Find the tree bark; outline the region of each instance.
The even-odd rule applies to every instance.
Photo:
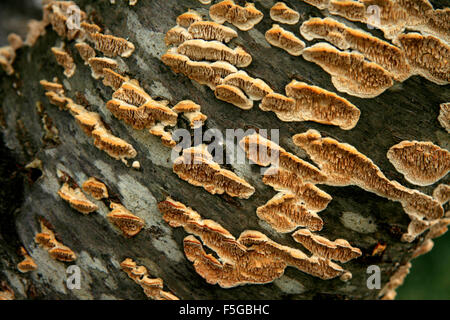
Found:
[[[200,213],[204,217],[218,222],[236,237],[245,230],[259,230],[276,242],[304,250],[289,234],[277,233],[258,219],[255,211],[277,193],[261,181],[260,167],[255,165],[227,166],[257,189],[253,196],[246,200],[211,194],[180,179],[173,173],[169,149],[145,130],[137,131],[112,116],[105,106],[114,91],[91,77],[91,71],[82,61],[71,42],[67,42],[77,65],[75,75],[68,80],[49,49],[60,41],[50,26],[34,46],[19,48],[14,66],[16,73],[11,77],[0,71],[0,94],[2,130],[6,147],[10,149],[18,164],[13,168],[11,155],[2,156],[1,212],[0,253],[0,278],[6,281],[19,299],[146,299],[142,289],[120,270],[119,263],[128,257],[147,267],[151,275],[163,279],[165,288],[182,299],[376,299],[380,290],[367,288],[367,266],[376,265],[382,269],[382,288],[396,270],[410,260],[413,252],[424,240],[424,234],[410,244],[400,240],[410,221],[400,204],[377,196],[358,187],[319,187],[334,197],[326,210],[318,214],[324,219],[324,228],[319,234],[333,240],[341,237],[362,250],[362,256],[343,265],[354,276],[350,281],[322,280],[288,267],[281,278],[264,285],[244,285],[229,289],[209,284],[197,274],[183,253],[183,238],[188,234],[181,228],[171,228],[163,220],[156,204],[169,195]],[[414,76],[372,99],[363,99],[339,93],[362,110],[357,127],[349,131],[312,122],[282,122],[273,113],[261,111],[258,107],[245,111],[215,99],[213,91],[173,72],[161,62],[160,58],[165,52],[164,35],[175,23],[176,17],[189,9],[196,9],[206,16],[208,7],[195,0],[139,1],[136,6],[128,6],[127,1],[118,1],[114,6],[107,0],[96,1],[76,0],[81,9],[87,12],[90,19],[116,35],[135,43],[136,49],[130,58],[123,58],[129,76],[139,80],[141,85],[152,97],[166,99],[173,105],[184,99],[191,99],[202,106],[202,112],[209,117],[202,129],[217,128],[224,134],[226,129],[280,129],[280,146],[309,161],[305,154],[291,142],[292,136],[312,128],[327,136],[352,145],[378,165],[388,178],[430,195],[435,186],[419,187],[409,184],[386,158],[386,153],[391,146],[403,140],[431,141],[444,148],[450,148],[448,135],[438,122],[439,104],[450,100],[450,87],[436,85],[418,76]],[[257,7],[266,17],[249,32],[240,32],[233,45],[242,45],[253,57],[253,63],[245,69],[251,76],[263,79],[277,92],[283,93],[285,85],[295,78],[335,92],[329,75],[316,65],[272,47],[264,40],[264,33],[273,25],[268,13],[274,1],[256,1]],[[137,149],[141,170],[134,170],[94,147],[90,138],[84,134],[70,115],[49,104],[39,83],[43,79],[51,81],[55,76],[63,81],[67,96],[99,113],[115,135],[131,143]],[[104,203],[96,202],[100,207],[97,213],[84,216],[74,210],[56,194],[61,185],[56,175],[57,169],[65,171],[80,185],[89,177],[97,177],[107,185],[112,194],[132,212],[146,220],[146,228],[134,238],[126,239],[110,225],[105,216],[110,211]],[[52,261],[47,252],[34,243],[34,235],[40,232],[39,217],[43,217],[51,223],[64,244],[72,249],[79,257],[72,264]],[[22,260],[16,251],[23,245],[38,265],[38,270],[25,274],[20,273],[15,266]],[[71,264],[79,265],[82,273],[81,289],[69,290],[66,285],[66,268]],[[300,1],[286,1],[301,14],[301,22],[313,16],[324,17],[324,12]],[[58,137],[45,135],[41,114],[36,109],[36,102],[41,102],[47,115],[58,130]],[[23,167],[35,159],[42,160],[42,176],[38,169],[28,170]],[[372,251],[378,242],[388,245],[383,254],[373,256]],[[348,211],[354,213],[353,225],[346,219]],[[298,35],[298,25],[284,27]],[[446,1],[434,1],[435,8],[444,5]],[[376,30],[367,30],[381,38],[383,34]],[[179,126],[188,127],[187,122],[179,121]]]

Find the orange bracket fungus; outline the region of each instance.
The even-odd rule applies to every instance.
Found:
[[[165,201],[158,203],[158,208],[163,214],[163,218],[171,227],[183,227],[187,232],[199,237],[202,242],[190,234],[184,240],[184,249],[187,259],[192,262],[197,273],[204,278],[210,284],[218,284],[225,289],[246,284],[260,284],[269,283],[282,276],[286,267],[291,266],[301,271],[324,280],[334,278],[343,274],[344,270],[338,265],[329,260],[314,256],[309,257],[300,250],[278,244],[260,232],[249,230],[244,231],[237,240],[225,229],[219,224],[211,220],[204,219],[196,212],[183,204],[168,197]],[[219,255],[220,261],[210,254],[206,254],[203,248],[203,243]]]
[[[232,197],[237,197],[247,199],[254,193],[255,189],[243,179],[239,177],[231,171],[221,168],[217,163],[213,161],[212,157],[206,149],[200,145],[183,150],[183,155],[174,160],[173,171],[182,179],[195,186],[201,186],[206,190],[212,194],[221,194],[225,193]]]
[[[351,49],[356,50],[362,54],[368,59],[378,64],[391,73],[395,80],[402,81],[410,76],[410,67],[406,61],[404,52],[399,48],[370,34],[363,31],[351,28],[331,18],[312,18],[302,23],[300,30],[302,36],[306,39],[310,41],[314,39],[323,39],[328,41],[335,46],[342,50]]]
[[[190,10],[178,16],[176,20],[177,25],[178,25],[184,28],[189,28],[189,26],[195,22],[203,20],[200,14],[193,10]]]
[[[339,126],[342,129],[349,130],[355,127],[360,117],[360,110],[350,102],[334,93],[316,86],[312,86],[305,83],[294,80],[285,87],[287,97],[277,94],[267,95],[263,100],[259,108],[265,111],[271,111],[275,112],[278,118],[283,121],[312,121],[324,124]]]
[[[430,185],[447,175],[450,170],[450,152],[437,146],[430,142],[408,141],[403,141],[391,147],[387,153],[387,157],[394,166],[396,170],[403,174],[406,180],[411,183],[422,186]]]
[[[298,23],[300,16],[300,14],[296,11],[290,8],[283,2],[276,2],[278,3],[274,4],[270,10],[270,15],[271,19],[280,23],[286,24],[290,24],[292,25]]]
[[[93,58],[89,58],[88,62],[92,70],[92,76],[94,79],[98,79],[105,76],[104,69],[110,69],[114,71],[118,68],[118,64],[116,60],[110,58],[100,57],[91,57]]]
[[[82,188],[85,192],[89,193],[94,199],[99,200],[104,199],[109,197],[108,190],[105,184],[93,177],[91,177],[83,183]]]
[[[167,31],[167,32],[164,39],[166,46],[170,46],[172,45],[177,46],[188,40],[194,39],[191,33],[189,33],[187,29],[179,26],[176,26]]]
[[[70,206],[76,210],[86,215],[97,210],[98,210],[98,206],[87,199],[86,197],[79,187],[71,187],[68,182],[65,182],[61,188],[59,189],[58,194],[62,199],[69,203]]]
[[[133,214],[129,211],[122,205],[117,203],[111,202],[110,206],[112,210],[107,216],[108,220],[113,224],[117,226],[123,233],[123,235],[130,238],[138,234],[145,225],[144,220],[140,218]]]
[[[238,36],[237,32],[231,28],[222,25],[215,22],[209,21],[198,21],[193,23],[189,26],[188,31],[191,36],[196,39],[211,40],[215,40],[227,43]]]
[[[106,86],[110,86],[113,90],[117,90],[126,82],[131,80],[126,76],[124,76],[120,74],[109,68],[103,68],[102,72],[103,74],[103,78],[102,83]]]
[[[271,29],[267,30],[265,34],[265,39],[266,37],[267,42],[273,46],[281,48],[287,52],[291,55],[296,56],[301,56],[302,52],[305,47],[305,43],[302,41],[291,32],[285,30],[277,24],[274,24]]]
[[[175,295],[169,292],[163,291],[163,280],[159,278],[150,278],[147,269],[143,266],[138,266],[131,258],[127,258],[120,263],[120,265],[122,270],[134,281],[142,287],[146,296],[154,300],[180,300]]]
[[[190,100],[184,100],[177,103],[171,110],[178,114],[182,113],[188,119],[191,128],[197,128],[202,126],[208,117],[199,111],[201,111],[201,106]]]
[[[247,97],[242,90],[237,87],[230,85],[224,84],[220,84],[215,87],[214,93],[216,98],[223,101],[230,103],[244,110],[250,110],[253,106],[253,101],[248,98]]]
[[[238,67],[246,67],[251,64],[252,58],[246,51],[240,47],[233,49],[230,48],[221,42],[215,40],[211,41],[206,41],[202,39],[192,39],[184,42],[178,47],[177,52],[186,56],[192,60],[197,61],[205,60],[212,61],[223,61],[228,62]]]
[[[31,19],[27,24],[27,29],[28,31],[25,40],[25,44],[28,46],[34,46],[39,37],[45,35],[46,31],[45,30],[47,23],[43,21],[39,21],[34,19]]]
[[[235,4],[233,0],[225,0],[211,6],[209,10],[209,14],[212,20],[218,23],[223,24],[224,22],[228,22],[232,24],[238,28],[243,31],[247,31],[251,29],[263,19],[263,13],[256,9],[255,5],[252,3],[246,3],[245,7],[240,6]]]
[[[69,78],[73,76],[75,72],[76,68],[76,66],[70,54],[65,50],[61,48],[52,47],[51,49],[56,59],[57,63],[63,67],[64,69],[64,75]]]
[[[18,263],[17,267],[20,272],[25,273],[33,271],[37,269],[38,267],[37,265],[27,252],[24,247],[21,247],[20,249],[20,253],[24,258],[24,260],[19,263]]]
[[[336,260],[344,263],[361,256],[362,253],[360,249],[351,246],[346,240],[342,239],[338,239],[334,241],[331,241],[324,237],[314,234],[310,231],[306,229],[301,229],[294,232],[292,236],[296,242],[300,243],[307,249],[315,255],[321,257],[332,260]]]
[[[368,158],[359,152],[352,146],[348,144],[339,142],[329,137],[323,138],[318,131],[311,129],[304,133],[294,135],[293,142],[298,146],[305,150],[311,158],[320,168],[327,178],[324,183],[330,185],[339,186],[356,185],[366,190],[395,201],[399,201],[407,214],[420,219],[424,217],[430,220],[438,219],[443,216],[443,208],[436,200],[416,190],[409,189],[399,184],[398,182],[387,179],[379,168]]]
[[[1,283],[0,284],[0,301],[4,301],[13,300],[15,299],[15,295],[14,291],[5,283],[3,282]]]
[[[385,300],[391,300],[395,299],[397,292],[396,294],[396,289],[403,284],[404,281],[407,275],[409,274],[411,266],[412,266],[410,262],[408,262],[405,264],[400,266],[396,271],[390,278],[388,283],[382,289],[379,294],[382,298],[380,299]]]
[[[47,250],[51,258],[55,260],[66,262],[71,262],[76,260],[76,256],[74,252],[68,247],[64,245],[55,238],[55,235],[46,221],[41,217],[40,224],[41,228],[41,232],[35,235],[35,242],[41,246],[46,250]]]
[[[250,99],[255,101],[263,99],[267,95],[273,91],[263,80],[250,77],[246,72],[241,70],[235,73],[230,74],[223,79],[222,84],[237,87],[245,92]]]
[[[322,67],[325,71],[331,75],[333,84],[337,90],[355,96],[363,98],[372,98],[377,96],[393,85],[392,74],[377,64],[372,62],[365,61],[362,54],[354,52],[344,52],[337,49],[327,43],[319,43],[304,49],[302,53],[303,57],[307,60],[315,63]]]
[[[410,65],[412,74],[417,74],[439,85],[445,85],[450,83],[450,46],[446,43],[438,38],[431,36],[423,36],[418,33],[410,33],[406,34],[400,34],[393,42],[401,46]]]
[[[95,50],[85,42],[79,42],[75,44],[75,47],[78,51],[81,57],[87,66],[88,64],[89,66],[89,60],[90,58],[94,58],[96,55]]]
[[[303,202],[294,194],[290,193],[280,192],[262,206],[258,207],[256,211],[259,218],[265,221],[278,232],[285,233],[290,232],[296,229],[300,226],[305,227],[313,231],[320,231],[323,226],[323,221],[315,212],[309,211]]]
[[[96,49],[100,51],[104,54],[109,57],[121,56],[122,57],[129,57],[134,52],[135,48],[134,44],[130,42],[125,39],[111,35],[108,35],[97,32],[90,35],[90,37],[95,44]]]

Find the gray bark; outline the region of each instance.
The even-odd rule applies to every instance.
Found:
[[[244,200],[211,194],[180,179],[172,172],[169,148],[164,147],[157,138],[144,131],[137,131],[113,117],[105,106],[113,91],[91,77],[90,70],[69,43],[77,65],[75,76],[65,79],[50,50],[60,39],[49,27],[33,48],[20,48],[14,67],[18,73],[10,77],[0,70],[0,100],[3,119],[2,129],[5,143],[22,166],[37,158],[43,162],[42,176],[33,182],[35,173],[5,165],[5,172],[19,171],[19,176],[2,184],[0,251],[0,275],[14,290],[17,298],[110,299],[145,299],[142,289],[120,270],[119,263],[128,256],[148,268],[151,275],[164,279],[165,289],[184,299],[375,299],[379,291],[366,288],[367,266],[375,264],[382,269],[382,286],[400,265],[410,260],[413,251],[423,240],[423,236],[411,244],[399,241],[410,221],[399,203],[390,201],[356,187],[320,187],[334,197],[327,209],[319,214],[326,224],[320,234],[330,239],[344,238],[363,251],[363,256],[342,265],[354,275],[349,282],[317,279],[288,266],[282,278],[266,285],[247,285],[226,289],[207,284],[196,272],[184,255],[182,245],[186,232],[180,228],[172,229],[164,221],[155,204],[169,196],[195,209],[204,217],[218,222],[236,236],[248,229],[259,230],[279,243],[302,249],[289,234],[278,234],[262,223],[255,214],[256,208],[267,202],[276,192],[261,182],[260,168],[255,165],[229,167],[252,184],[257,190],[250,199]],[[293,135],[313,128],[325,135],[354,146],[378,165],[389,179],[398,181],[404,185],[431,195],[433,187],[419,187],[409,184],[386,159],[386,152],[391,146],[403,140],[430,141],[448,149],[450,145],[448,135],[437,121],[440,103],[450,101],[450,87],[436,85],[418,76],[414,76],[373,99],[362,99],[339,93],[361,109],[361,117],[357,126],[349,131],[310,122],[282,123],[273,113],[263,112],[256,106],[251,111],[244,111],[216,99],[212,91],[172,72],[158,59],[165,52],[164,33],[175,24],[176,17],[190,8],[201,8],[200,13],[207,14],[206,7],[193,0],[140,1],[135,7],[129,7],[124,0],[111,5],[108,0],[97,1],[77,0],[77,4],[97,23],[110,30],[112,34],[126,38],[135,44],[136,50],[130,58],[124,59],[131,77],[139,80],[144,89],[154,97],[166,98],[173,105],[182,99],[191,99],[200,104],[208,119],[203,129],[217,128],[224,133],[225,129],[280,128],[280,146],[306,159],[305,154],[290,141]],[[335,92],[329,75],[316,65],[269,46],[264,39],[264,32],[272,26],[268,11],[275,1],[263,0],[255,4],[266,17],[250,32],[240,32],[233,45],[240,44],[253,55],[253,62],[246,70],[250,75],[263,79],[277,92],[283,93],[285,85],[293,79],[299,79]],[[100,113],[116,135],[131,143],[137,149],[141,170],[133,170],[94,147],[91,139],[84,134],[70,115],[49,104],[39,83],[41,79],[51,80],[55,76],[64,80],[67,95],[80,103],[86,102],[92,110]],[[126,239],[111,226],[105,217],[109,210],[102,202],[98,212],[85,217],[71,208],[56,194],[60,186],[56,176],[56,169],[64,170],[80,184],[90,176],[100,178],[130,211],[146,220],[147,227],[133,239]],[[65,284],[67,264],[51,260],[47,252],[35,244],[34,235],[40,231],[38,220],[41,216],[51,222],[64,244],[70,247],[79,257],[74,263],[82,269],[82,286],[80,290],[69,290]],[[45,140],[42,122],[34,104],[41,102],[59,132],[59,141]],[[16,251],[21,244],[25,247],[38,265],[39,270],[23,275],[15,268],[21,258]],[[325,13],[300,1],[286,1],[301,14],[301,22],[312,16],[322,17]],[[353,225],[343,218],[345,212],[352,212],[375,227]],[[382,256],[371,257],[372,250],[378,242],[387,243],[387,248]],[[298,35],[298,25],[286,28]],[[436,6],[446,6],[445,1],[435,1]],[[381,32],[369,30],[381,38]],[[181,119],[178,125],[188,127]]]

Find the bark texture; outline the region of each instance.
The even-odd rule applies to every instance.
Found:
[[[248,285],[227,289],[207,284],[196,272],[183,253],[183,238],[188,234],[180,228],[170,228],[155,205],[169,195],[197,211],[204,217],[218,222],[236,237],[243,231],[249,229],[261,231],[277,242],[306,251],[287,234],[278,233],[260,221],[256,215],[256,208],[267,202],[276,192],[261,182],[260,166],[252,165],[227,166],[256,187],[256,191],[250,199],[244,200],[211,194],[180,179],[172,171],[169,149],[145,130],[137,131],[112,116],[105,106],[113,91],[94,78],[70,42],[68,46],[77,65],[76,74],[68,80],[49,50],[61,40],[49,26],[46,33],[34,46],[20,48],[14,65],[17,74],[8,76],[0,70],[0,88],[1,124],[6,147],[10,149],[20,165],[13,167],[11,154],[2,156],[2,179],[13,177],[1,185],[0,276],[15,292],[17,298],[70,299],[146,299],[142,289],[120,270],[119,263],[128,257],[147,267],[151,276],[163,278],[165,289],[184,299],[376,299],[380,290],[371,290],[366,287],[367,267],[376,264],[382,269],[382,287],[398,267],[410,260],[413,251],[423,240],[423,235],[411,244],[399,241],[410,221],[399,203],[382,198],[356,187],[320,187],[334,198],[321,214],[325,226],[319,234],[331,239],[343,238],[362,250],[363,256],[342,265],[354,275],[348,283],[337,279],[324,281],[288,267],[283,277],[265,285]],[[159,60],[165,52],[164,33],[173,26],[178,15],[193,7],[206,16],[208,7],[195,0],[140,1],[132,8],[124,0],[113,5],[107,0],[92,1],[76,0],[81,9],[89,14],[90,19],[117,36],[123,37],[135,44],[136,50],[130,58],[123,58],[129,76],[139,80],[144,89],[153,96],[169,100],[172,106],[183,99],[191,99],[202,106],[202,112],[209,117],[203,129],[216,128],[225,133],[225,129],[276,128],[280,130],[280,146],[307,160],[306,155],[292,143],[291,137],[312,128],[340,141],[351,144],[377,164],[389,179],[431,195],[435,186],[419,187],[411,185],[395,170],[386,157],[387,149],[403,140],[431,141],[447,150],[450,146],[449,136],[438,123],[439,104],[450,101],[449,86],[438,86],[416,75],[372,99],[363,99],[339,93],[361,109],[359,124],[350,131],[311,122],[281,122],[274,113],[263,112],[256,106],[248,112],[215,99],[213,91],[173,72]],[[285,85],[294,78],[336,92],[327,73],[316,65],[272,47],[264,40],[264,33],[272,26],[268,11],[275,1],[256,1],[256,7],[264,13],[265,19],[249,32],[238,31],[239,37],[231,42],[243,46],[253,57],[253,63],[245,69],[251,76],[263,79],[277,92],[283,93]],[[114,133],[132,144],[138,152],[141,170],[133,170],[94,147],[91,139],[83,133],[70,115],[49,104],[39,83],[41,79],[51,80],[55,76],[62,80],[69,97],[99,113]],[[126,239],[110,225],[106,218],[109,209],[100,201],[98,213],[84,216],[70,208],[57,194],[60,184],[56,176],[57,168],[66,172],[80,185],[90,176],[99,178],[128,209],[146,221],[146,228],[133,239]],[[46,251],[34,244],[34,235],[40,231],[38,217],[44,217],[52,224],[63,243],[71,248],[79,257],[75,262],[66,264],[52,260]],[[285,1],[301,14],[300,23],[294,26],[282,26],[298,35],[299,24],[312,16],[323,17],[325,13],[301,1]],[[15,266],[22,260],[16,251],[23,244],[38,265],[38,270],[22,275]],[[69,290],[66,286],[66,268],[71,264],[77,264],[82,270],[81,290]],[[41,115],[36,108],[36,102],[42,102],[44,110],[58,130],[58,137],[45,137]],[[38,170],[26,170],[22,167],[36,158],[42,161],[42,176]],[[372,251],[379,241],[388,245],[382,256],[372,256]],[[445,1],[434,1],[435,7],[446,6]],[[179,119],[179,127],[189,127],[187,122]],[[381,31],[368,30],[382,39]],[[438,183],[448,182],[448,177]]]

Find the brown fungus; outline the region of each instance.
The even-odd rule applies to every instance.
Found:
[[[110,69],[114,71],[116,71],[118,67],[118,64],[116,60],[110,58],[102,57],[93,57],[88,60],[88,62],[92,71],[92,77],[95,79],[99,79],[105,75],[105,74],[102,69]]]
[[[118,90],[124,83],[130,81],[130,79],[126,76],[124,76],[120,74],[109,68],[103,68],[103,78],[102,82],[105,86],[109,86],[110,87],[114,90]]]
[[[21,262],[17,264],[17,267],[20,272],[25,273],[33,271],[35,271],[38,267],[36,263],[34,261],[29,255],[25,249],[26,248],[21,247],[20,251],[21,255],[25,258]]]
[[[403,81],[410,76],[410,67],[406,60],[404,52],[399,48],[370,34],[360,30],[351,28],[331,18],[312,18],[302,23],[300,30],[302,36],[306,39],[310,41],[314,39],[324,39],[330,42],[341,50],[352,49],[356,50],[362,54],[368,59],[378,64],[388,71],[391,72],[395,80]]]
[[[300,18],[300,14],[296,11],[290,8],[283,2],[278,2],[272,6],[270,10],[270,15],[271,19],[280,23],[293,25],[294,24],[298,23],[298,22]]]
[[[331,75],[332,81],[337,90],[355,96],[363,98],[372,98],[377,96],[393,85],[392,74],[377,64],[372,62],[365,61],[362,54],[354,52],[343,52],[326,43],[319,43],[304,49],[302,55],[307,60],[315,63],[322,67],[325,71]]]
[[[238,28],[243,31],[247,31],[251,29],[263,19],[263,13],[256,9],[255,5],[252,3],[246,3],[245,7],[240,6],[235,4],[233,0],[225,0],[211,6],[209,10],[209,14],[212,20],[218,23],[223,24],[224,22],[228,22],[232,24]]]
[[[416,190],[412,190],[405,187],[394,181],[387,179],[379,168],[368,158],[359,152],[352,146],[348,144],[339,142],[329,137],[323,138],[319,132],[315,130],[310,130],[301,134],[294,135],[293,142],[306,151],[314,162],[319,166],[321,170],[327,177],[325,184],[339,186],[356,185],[366,190],[395,201],[399,201],[402,205],[406,213],[414,217],[421,218],[425,217],[430,220],[438,219],[443,216],[443,208],[437,201],[426,195]]]
[[[176,20],[177,25],[178,25],[185,28],[189,28],[189,26],[195,22],[203,20],[201,16],[196,11],[192,10],[188,10],[188,11],[178,16]]]
[[[239,71],[226,76],[223,80],[222,84],[237,87],[246,93],[249,98],[254,101],[263,99],[267,95],[273,91],[263,80],[250,77],[245,71]]]
[[[53,231],[45,220],[41,218],[40,222],[41,232],[35,235],[35,242],[40,245],[46,250],[47,250],[49,254],[52,259],[61,261],[66,262],[72,262],[77,258],[75,253],[71,249],[55,239],[55,235]]]
[[[230,85],[224,84],[220,84],[215,87],[214,93],[216,98],[223,101],[230,103],[241,109],[246,110],[250,110],[253,106],[253,101],[248,98],[242,91],[242,90],[237,87]]]
[[[434,189],[433,194],[433,198],[437,200],[440,204],[444,205],[446,203],[450,200],[450,186],[446,184],[440,184]]]
[[[52,82],[45,80],[40,80],[40,85],[48,92],[53,92],[59,95],[63,95],[64,93],[64,89],[63,85],[57,82]]]
[[[25,40],[25,44],[29,46],[34,46],[39,37],[45,35],[46,31],[45,30],[46,25],[47,25],[44,21],[40,21],[33,19],[32,19],[27,23],[27,27],[28,31]]]
[[[138,234],[145,225],[145,221],[137,216],[133,214],[122,205],[112,202],[110,206],[112,210],[107,216],[108,220],[122,231],[124,236],[128,237],[132,237]]]
[[[198,21],[193,23],[189,26],[188,31],[191,36],[196,39],[211,40],[215,40],[227,43],[232,39],[238,36],[237,32],[231,28],[222,25],[215,22],[209,21]]]
[[[89,60],[90,58],[94,58],[96,55],[95,50],[85,42],[79,42],[75,44],[75,48],[79,51],[78,52],[85,63],[87,65],[89,65]]]
[[[201,108],[201,106],[190,100],[185,100],[178,102],[172,109],[172,111],[176,112],[178,114],[182,112],[189,122],[191,128],[197,128],[202,126],[206,120],[207,116],[200,112]]]
[[[450,170],[450,152],[437,146],[430,142],[412,141],[403,141],[391,147],[387,153],[387,157],[396,169],[398,171],[403,174],[406,180],[411,183],[422,186],[430,185],[447,175]]]
[[[442,127],[448,132],[446,133],[450,133],[450,103],[444,103],[440,104],[440,110],[438,118],[437,118]]]
[[[344,263],[356,258],[362,255],[361,250],[350,245],[347,240],[339,239],[332,241],[324,237],[314,234],[310,231],[306,229],[301,229],[293,233],[292,236],[296,242],[300,243],[307,249],[315,255],[321,257],[332,260],[336,260]]]
[[[94,199],[98,200],[105,199],[109,197],[108,190],[105,184],[93,177],[90,177],[89,179],[84,182],[82,186],[83,190],[91,195]]]
[[[287,52],[291,55],[296,56],[301,56],[302,52],[305,47],[305,43],[302,41],[291,32],[284,29],[277,24],[274,24],[271,29],[267,30],[265,34],[265,38],[270,45],[281,48]]]
[[[184,28],[179,26],[176,26],[167,31],[167,32],[164,39],[166,46],[177,46],[188,40],[194,39],[193,38],[192,34],[188,32],[189,31]]]

